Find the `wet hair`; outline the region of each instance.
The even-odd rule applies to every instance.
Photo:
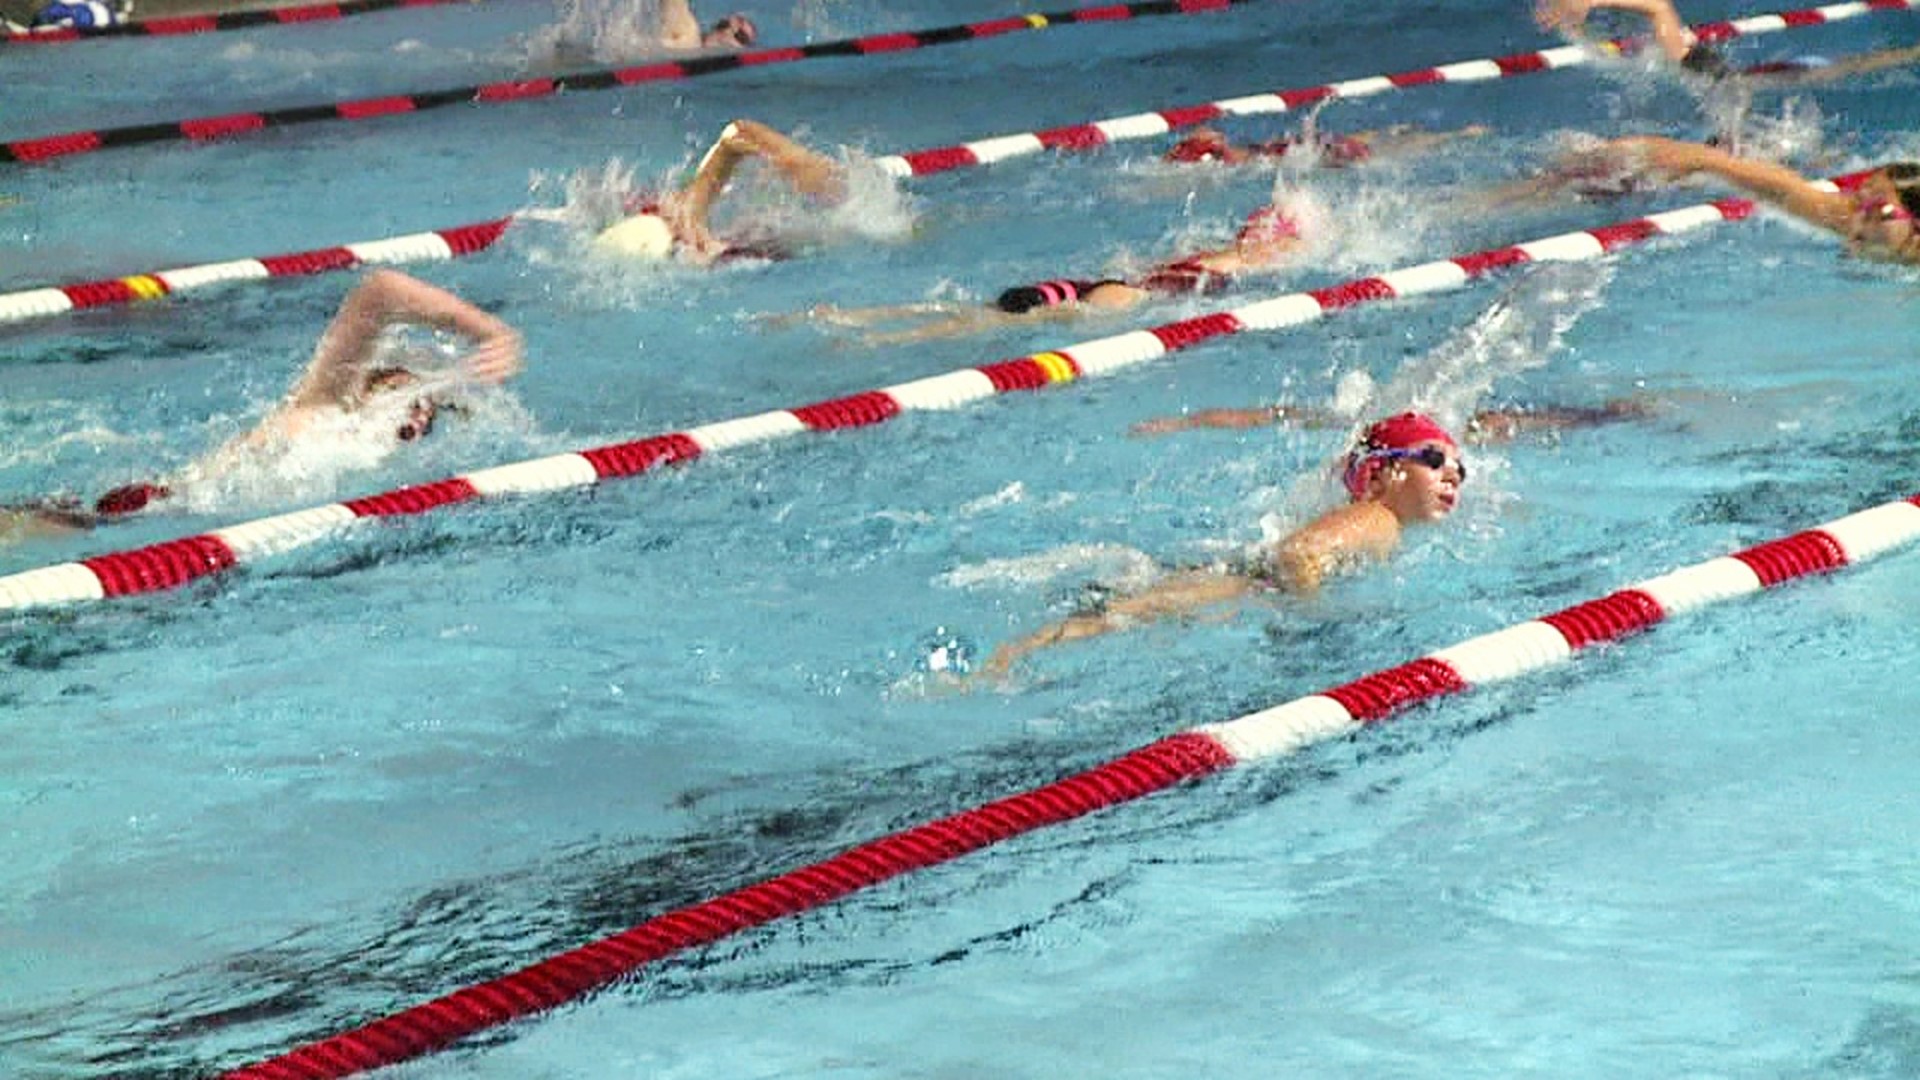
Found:
[[[1894,186],[1902,206],[1916,218],[1920,218],[1920,162],[1900,161],[1882,166],[1881,173]]]

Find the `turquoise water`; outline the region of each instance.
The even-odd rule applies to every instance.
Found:
[[[1060,777],[1168,733],[1285,701],[1636,581],[1918,491],[1913,273],[1843,260],[1827,239],[1770,216],[1639,247],[1561,281],[1596,298],[1584,315],[1527,275],[1200,347],[1117,375],[849,432],[756,445],[595,490],[489,502],[376,525],[172,594],[8,617],[0,683],[0,1074],[28,1077],[201,1076],[264,1057],[919,822]],[[589,1000],[395,1071],[414,1077],[792,1076],[1901,1077],[1920,1073],[1916,929],[1914,558],[1898,552],[1866,566],[1695,614],[1556,670],[1420,708],[1375,731],[1019,840],[655,967]],[[0,177],[0,290],[324,246],[592,202],[615,164],[645,180],[685,165],[729,117],[748,115],[871,155],[1546,46],[1510,5],[1450,1],[1411,13],[1298,2],[1052,31],[886,57],[810,62],[644,88],[275,132],[229,144],[113,150]],[[0,550],[6,573],[472,469],[800,404],[1154,324],[1201,309],[1171,303],[1125,319],[880,351],[758,315],[939,296],[985,298],[1010,283],[1124,266],[1228,233],[1276,174],[1201,175],[1156,165],[1152,139],[1078,157],[1038,156],[867,194],[793,262],[707,274],[588,266],[577,229],[532,224],[480,257],[415,268],[523,328],[531,362],[509,396],[371,471],[334,463],[91,536]],[[986,649],[1069,612],[1089,580],[1218,555],[1313,513],[1340,433],[1263,431],[1129,438],[1130,424],[1187,407],[1343,400],[1457,359],[1494,402],[1586,404],[1639,393],[1657,406],[1650,421],[1477,451],[1460,520],[1318,598],[1126,633],[1037,656],[1010,687],[948,693],[918,671],[938,628]],[[92,492],[178,466],[268,407],[299,368],[350,276],[210,288],[170,301],[0,329],[0,493]],[[1703,190],[1488,214],[1470,200],[1578,132],[1701,130],[1685,94],[1644,74],[1580,71],[1395,93],[1324,110],[1323,127],[1491,125],[1493,134],[1438,157],[1294,177],[1334,223],[1312,264],[1275,274],[1229,303],[1701,201]],[[0,139],[512,78],[551,9],[503,3],[370,16],[327,26],[0,51]],[[1919,152],[1909,71],[1758,104],[1847,168]],[[752,11],[773,43],[999,18],[1010,6],[922,4]],[[1741,57],[1841,53],[1911,41],[1912,15],[1890,14],[1743,42]],[[749,191],[753,221],[798,229],[795,208]],[[1499,303],[1514,317],[1482,347],[1462,335]],[[1231,124],[1266,137],[1295,119]]]

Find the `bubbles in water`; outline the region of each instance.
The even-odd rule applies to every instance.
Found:
[[[977,649],[970,639],[945,627],[938,627],[921,638],[914,651],[917,671],[929,674],[966,675],[973,670]]]

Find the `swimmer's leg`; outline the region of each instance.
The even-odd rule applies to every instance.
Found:
[[[0,507],[0,543],[14,543],[26,540],[47,539],[70,536],[89,531],[95,523],[93,516],[76,511],[66,511],[53,507],[37,505]]]

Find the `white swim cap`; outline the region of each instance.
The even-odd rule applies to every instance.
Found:
[[[605,229],[594,238],[590,246],[597,253],[639,260],[656,261],[668,258],[673,251],[674,239],[671,227],[658,213],[644,212],[629,217]]]

